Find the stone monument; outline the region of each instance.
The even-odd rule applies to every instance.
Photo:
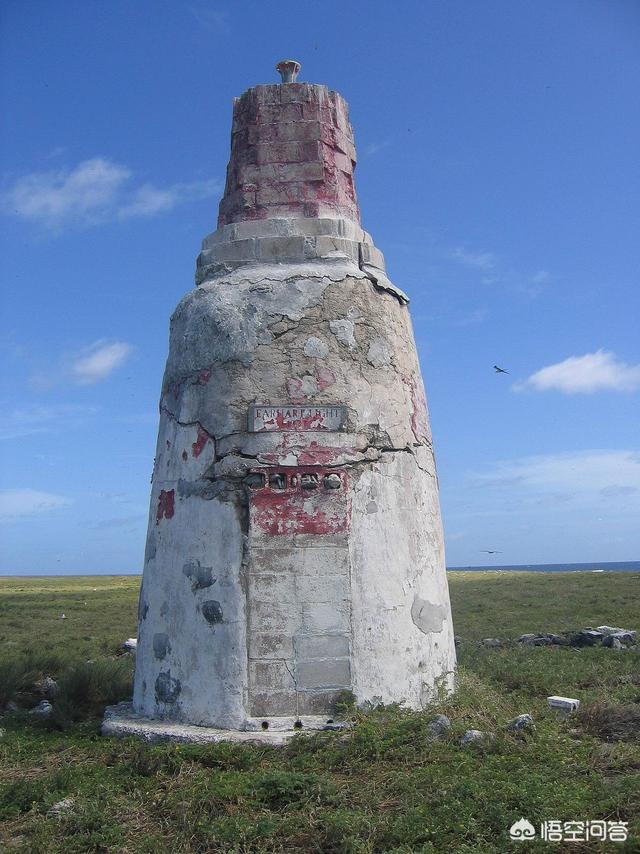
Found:
[[[180,302],[171,320],[170,345],[160,404],[160,420],[140,607],[133,711],[119,707],[107,715],[107,731],[118,732],[118,716],[127,718],[130,732],[155,720],[157,732],[176,724],[219,729],[249,733],[283,732],[327,726],[340,699],[352,696],[359,705],[398,702],[417,710],[430,700],[439,686],[452,687],[455,658],[435,466],[425,397],[406,296],[386,275],[383,256],[361,224],[354,182],[356,155],[346,101],[323,85],[296,82],[298,62],[279,63],[282,84],[254,86],[234,101],[231,154],[216,231],[205,238],[197,263],[196,286]]]

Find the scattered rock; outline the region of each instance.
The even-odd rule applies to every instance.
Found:
[[[460,741],[460,746],[466,746],[473,743],[480,743],[485,741],[489,737],[485,732],[478,730],[472,729],[466,731],[462,737]]]
[[[51,714],[53,710],[52,704],[46,700],[42,700],[40,703],[29,711],[29,714],[35,717],[44,718],[48,718]]]
[[[527,645],[544,646],[552,644],[552,636],[547,634],[526,634],[519,637],[519,642]]]
[[[618,650],[624,648],[624,645],[620,638],[614,635],[610,635],[605,637],[602,642],[602,646]]]
[[[577,699],[554,695],[547,698],[548,703],[551,708],[568,713],[577,710],[581,702]]]
[[[122,647],[127,651],[131,651],[135,652],[137,648],[137,638],[129,638],[123,643]]]
[[[481,642],[484,646],[492,648],[498,648],[503,646],[503,641],[498,638],[484,638]]]
[[[446,715],[438,714],[435,719],[428,724],[427,729],[432,738],[438,738],[444,735],[451,727],[451,721]]]
[[[588,629],[584,629],[578,633],[579,639],[583,640],[583,645],[594,645],[603,639],[604,635],[603,633],[596,630]]]
[[[454,638],[454,644],[457,648],[462,642],[462,640],[460,636],[455,635]]]
[[[74,811],[75,803],[72,798],[66,798],[56,803],[47,811],[46,816],[49,818],[57,818]]]
[[[64,613],[62,614],[61,615],[60,619],[66,619],[66,615]]]
[[[615,636],[626,635],[631,639],[627,642],[632,642],[635,638],[638,632],[618,627],[611,627],[606,625],[604,626],[598,626],[597,631],[601,632],[606,635],[617,635]]]
[[[0,739],[4,738],[5,734],[6,736],[6,731],[4,728],[0,728]]]
[[[518,716],[507,724],[508,729],[512,731],[519,732],[526,730],[534,730],[535,728],[532,716],[527,713]]]

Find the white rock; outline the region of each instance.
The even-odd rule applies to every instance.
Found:
[[[53,710],[53,708],[50,702],[46,700],[42,700],[40,703],[29,711],[29,714],[35,717],[46,718],[50,716]]]
[[[123,644],[123,648],[128,651],[136,651],[137,645],[137,638],[128,638]]]
[[[508,724],[508,729],[515,731],[521,731],[527,729],[534,729],[533,717],[527,713],[518,716]]]
[[[580,706],[580,701],[581,700],[554,695],[547,698],[548,703],[551,708],[569,712],[575,711]]]
[[[435,719],[428,724],[427,728],[431,737],[437,738],[445,734],[451,728],[451,721],[446,715],[438,714]]]
[[[72,798],[66,798],[56,803],[48,810],[46,814],[48,818],[56,818],[74,811],[75,803]]]
[[[482,731],[472,729],[466,731],[462,737],[460,741],[460,746],[466,746],[473,743],[477,743],[482,742],[487,738],[487,734]]]

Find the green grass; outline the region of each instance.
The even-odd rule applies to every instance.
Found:
[[[0,579],[0,674],[19,703],[33,703],[32,681],[43,673],[58,677],[68,709],[60,719],[42,725],[17,712],[0,721],[6,733],[0,740],[0,850],[39,852],[321,852],[325,854],[371,854],[375,852],[453,854],[502,854],[509,851],[640,851],[640,654],[627,650],[521,647],[514,640],[526,631],[561,631],[605,623],[640,629],[640,575],[632,574],[453,573],[449,575],[460,666],[458,693],[420,714],[389,707],[359,715],[352,731],[299,736],[285,749],[242,745],[144,745],[136,741],[100,738],[98,710],[129,689],[131,658],[119,658],[121,641],[134,634],[138,578]],[[632,838],[624,845],[509,843],[507,829],[521,815],[536,823],[546,819],[620,819],[632,823]],[[582,699],[580,714],[561,720],[546,708],[546,695],[559,692]],[[452,731],[442,742],[429,742],[427,723],[439,711],[452,718]],[[493,742],[462,750],[456,742],[468,727],[494,732]],[[523,711],[533,713],[537,730],[521,737],[509,733],[506,722]],[[66,796],[75,799],[74,813],[48,819],[46,810]],[[489,650],[478,643],[487,636],[505,639],[505,647]]]

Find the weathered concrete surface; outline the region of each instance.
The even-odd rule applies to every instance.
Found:
[[[319,217],[326,215],[343,217],[358,222],[359,214],[353,178],[356,156],[347,105],[340,95],[323,86],[304,83],[292,83],[285,85],[266,85],[253,87],[234,102],[231,154],[224,197],[220,206],[219,226],[241,220],[280,217]]]
[[[288,727],[315,714],[331,720],[336,703],[351,691],[359,703],[400,702],[420,709],[440,685],[451,687],[455,658],[435,469],[427,408],[406,297],[386,276],[383,257],[360,226],[351,174],[355,161],[344,101],[321,86],[286,84],[250,90],[235,106],[233,155],[218,230],[204,241],[195,288],[182,299],[172,318],[169,353],[163,384],[140,612],[134,698],[136,716],[240,731]],[[265,429],[255,429],[255,406],[295,408]],[[316,187],[312,209],[306,196],[286,193],[295,185]]]
[[[169,721],[149,718],[136,714],[131,703],[121,703],[106,709],[101,730],[102,736],[123,737],[135,736],[149,743],[163,742],[208,744],[223,742],[265,744],[276,746],[281,746],[297,735],[311,734],[320,730],[335,730],[345,728],[349,725],[328,720],[323,716],[310,716],[299,719],[282,719],[276,722],[273,729],[235,730],[176,723]]]

